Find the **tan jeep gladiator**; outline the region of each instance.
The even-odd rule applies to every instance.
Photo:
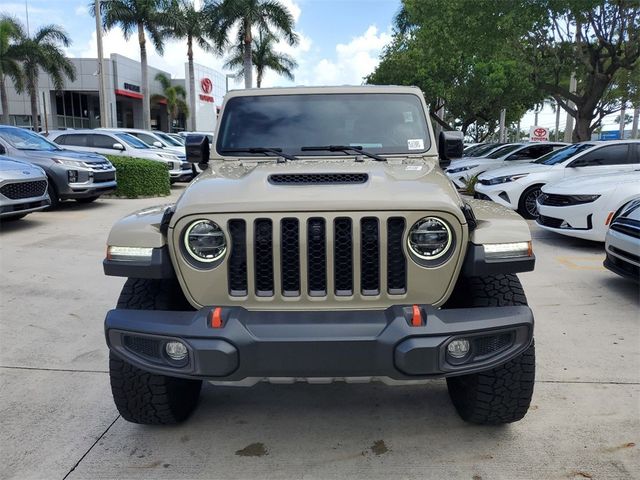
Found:
[[[534,385],[533,316],[516,273],[534,269],[529,226],[513,212],[490,202],[462,198],[440,169],[462,153],[462,136],[457,132],[442,132],[437,146],[422,91],[412,87],[366,86],[243,90],[227,94],[211,148],[205,137],[188,136],[187,158],[204,169],[174,204],[140,211],[117,222],[109,234],[104,273],[128,278],[115,308],[106,314],[105,329],[110,355],[110,377],[113,396],[120,414],[131,422],[166,425],[184,420],[197,405],[202,382],[251,386],[260,381],[282,382],[378,381],[394,384],[445,377],[450,397],[463,420],[481,424],[500,424],[519,420],[527,413]]]

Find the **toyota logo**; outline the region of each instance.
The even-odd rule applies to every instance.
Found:
[[[546,129],[542,128],[538,128],[534,130],[534,135],[537,137],[542,137],[546,136]]]
[[[206,94],[210,94],[212,92],[213,86],[212,81],[208,78],[202,78],[200,82],[202,92]]]

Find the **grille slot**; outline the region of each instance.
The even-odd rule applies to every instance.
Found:
[[[139,355],[156,359],[160,359],[160,342],[155,339],[145,337],[125,335],[123,341],[125,347],[129,350]]]
[[[324,218],[310,218],[307,224],[307,251],[308,273],[308,288],[310,296],[325,296],[327,292],[326,259],[326,226]]]
[[[475,357],[479,357],[495,353],[506,348],[512,344],[512,333],[504,333],[502,334],[479,337],[474,340],[474,349]]]
[[[393,217],[388,219],[387,224],[387,286],[389,294],[402,294],[406,293],[406,258],[403,249],[403,236],[405,228],[405,220],[401,217]]]
[[[571,205],[573,202],[571,196],[562,195],[554,194],[542,194],[538,200],[541,205],[550,206],[564,206]]]
[[[269,183],[276,185],[310,185],[343,184],[360,184],[368,182],[368,174],[364,173],[308,173],[306,174],[273,174],[269,176]]]
[[[544,215],[539,215],[537,219],[537,222],[542,225],[545,226],[552,228],[560,228],[564,220],[551,217],[543,216]]]
[[[366,296],[377,295],[380,293],[380,263],[379,240],[379,224],[377,218],[370,217],[366,217],[361,220],[361,288],[362,294]]]
[[[33,181],[10,183],[5,185],[0,188],[0,193],[10,199],[21,199],[41,196],[45,193],[47,186],[47,182],[43,179],[38,181]]]
[[[299,223],[297,219],[293,218],[286,218],[281,221],[281,261],[282,283],[282,292],[284,296],[296,296],[300,295],[300,252]]]
[[[640,223],[632,219],[624,218],[619,218],[614,221],[610,226],[611,230],[617,231],[625,234],[630,236],[634,238],[640,238]]]
[[[339,296],[349,296],[353,294],[353,241],[352,222],[350,218],[343,217],[334,219],[334,274],[335,294]]]
[[[233,219],[229,221],[229,232],[232,245],[232,249],[229,261],[228,274],[229,290],[230,296],[246,296],[248,292],[247,281],[247,263],[246,240],[246,224],[244,220]]]
[[[256,296],[263,297],[273,296],[274,292],[273,263],[273,240],[272,221],[269,219],[259,219],[255,221],[254,231],[255,273],[255,280]]]

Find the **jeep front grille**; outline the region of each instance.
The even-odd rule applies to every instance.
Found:
[[[243,297],[249,295],[260,297],[298,297],[305,294],[311,297],[325,297],[329,294],[336,297],[349,297],[355,294],[365,297],[375,297],[385,293],[389,295],[401,295],[407,293],[407,263],[403,247],[403,242],[406,222],[403,217],[380,218],[371,216],[357,218],[324,215],[305,218],[257,218],[250,224],[241,219],[231,219],[228,223],[231,251],[228,263],[228,290],[231,297]],[[253,273],[253,289],[250,285],[248,271]]]

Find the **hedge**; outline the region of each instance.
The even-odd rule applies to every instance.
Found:
[[[129,198],[136,198],[142,196],[166,196],[170,194],[170,179],[169,172],[165,163],[144,159],[107,155],[107,157],[116,169],[117,179],[117,188],[113,194],[117,196]]]

